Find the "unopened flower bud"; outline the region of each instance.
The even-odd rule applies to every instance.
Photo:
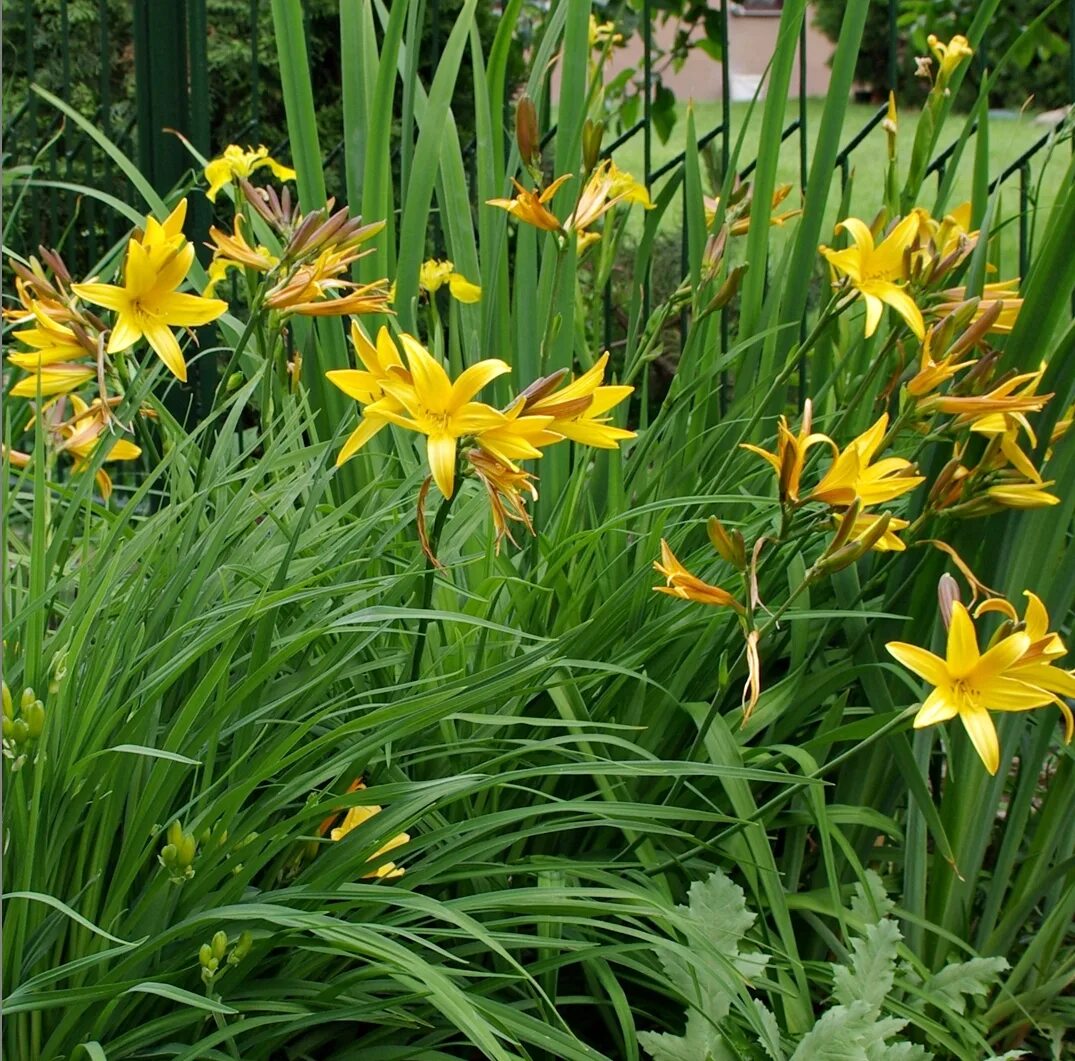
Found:
[[[4,681],[2,684],[2,693],[3,717],[11,721],[14,717],[14,710],[13,701],[10,689]]]
[[[849,539],[862,508],[861,499],[856,496],[852,504],[844,513],[838,525],[833,539],[826,550],[826,555],[830,555],[845,546]]]
[[[243,373],[238,371],[231,374],[228,378],[226,385],[226,389],[228,392],[232,392],[238,389],[244,383],[244,377]]]
[[[584,124],[582,137],[583,147],[583,161],[586,174],[592,172],[600,159],[600,152],[604,129],[604,123],[600,121],[595,122],[587,118]]]
[[[29,736],[29,727],[26,721],[21,717],[14,720],[11,725],[12,738],[16,745],[20,745],[26,742]]]
[[[209,944],[203,944],[199,947],[199,960],[203,968],[208,968],[210,962],[213,958],[212,949]]]
[[[177,845],[177,859],[180,864],[185,867],[189,867],[195,858],[197,847],[197,842],[191,833],[183,833],[180,844]]]
[[[522,160],[528,168],[539,168],[541,162],[537,115],[533,101],[529,96],[525,95],[520,98],[516,111],[516,138]]]
[[[842,546],[835,550],[828,553],[819,559],[813,567],[818,575],[830,575],[844,569],[858,560],[863,552],[858,542],[853,542]]]
[[[744,262],[732,268],[714,297],[705,308],[702,315],[721,309],[729,303],[738,292],[742,279],[749,267],[749,263]]]
[[[736,529],[729,533],[720,521],[715,517],[710,517],[707,523],[707,529],[711,543],[722,558],[740,570],[744,570],[746,566],[745,543],[741,532]]]
[[[29,687],[23,690],[20,701],[20,706],[23,710],[36,699],[33,689]]]
[[[949,573],[943,573],[938,582],[938,598],[939,608],[946,630],[950,625],[954,603],[960,602],[960,591],[958,583]]]
[[[227,952],[228,939],[226,934],[222,929],[214,934],[211,943],[212,952],[215,959],[219,960],[223,960]]]
[[[242,961],[249,953],[252,947],[253,939],[252,934],[248,931],[244,931],[240,935],[236,945],[232,948],[227,960],[229,965],[235,965]]]
[[[22,713],[27,725],[30,738],[35,740],[40,737],[43,730],[45,717],[45,710],[41,700],[35,700],[23,709]]]
[[[183,832],[181,825],[177,818],[169,827],[167,831],[167,840],[168,844],[177,849],[181,841]]]

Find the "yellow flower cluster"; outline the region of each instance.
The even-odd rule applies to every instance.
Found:
[[[600,233],[593,230],[593,226],[607,213],[619,204],[639,204],[645,209],[652,209],[653,204],[645,187],[627,172],[618,168],[612,160],[607,159],[597,164],[583,186],[575,206],[563,221],[549,208],[549,204],[561,187],[572,178],[572,174],[562,174],[542,190],[529,190],[515,180],[516,195],[512,198],[496,198],[488,200],[488,204],[504,209],[518,220],[541,230],[553,232],[564,240],[574,237],[579,254],[600,238]]]
[[[799,433],[792,433],[784,416],[779,419],[776,451],[771,452],[751,444],[743,444],[743,448],[761,457],[772,467],[777,477],[781,504],[792,510],[804,502],[821,502],[854,521],[848,528],[850,542],[862,542],[870,538],[870,547],[882,551],[899,551],[906,548],[895,532],[907,527],[907,522],[887,514],[883,532],[876,538],[871,534],[884,516],[866,509],[900,498],[923,482],[910,461],[899,457],[876,459],[885,442],[889,419],[885,413],[866,431],[841,450],[828,435],[812,432],[812,405],[807,400]],[[820,443],[830,448],[832,457],[829,467],[816,485],[804,499],[800,495],[800,484],[809,449]]]
[[[412,335],[400,335],[403,357],[387,328],[382,326],[374,345],[355,322],[350,333],[362,369],[329,371],[329,380],[362,406],[362,419],[337,456],[337,467],[349,459],[389,423],[425,436],[427,461],[432,478],[445,499],[454,495],[461,440],[466,443],[463,455],[468,469],[487,488],[499,541],[510,534],[507,520],[514,519],[529,527],[522,492],[537,497],[532,476],[518,467],[520,460],[541,458],[543,449],[567,439],[599,448],[612,448],[635,434],[610,423],[606,414],[631,394],[633,387],[602,385],[609,355],[605,354],[583,375],[565,385],[563,371],[535,382],[501,410],[475,400],[479,392],[494,379],[510,371],[510,366],[500,359],[483,360],[466,369],[453,381],[438,360]]]
[[[264,305],[284,316],[327,316],[390,312],[387,279],[361,285],[347,278],[351,266],[364,252],[359,247],[384,229],[383,221],[365,225],[360,217],[351,217],[346,207],[335,211],[332,199],[323,208],[304,214],[293,206],[287,188],[279,195],[273,187],[256,188],[244,180],[239,184],[245,201],[268,227],[280,246],[277,253],[247,237],[254,222],[237,213],[231,234],[214,227],[209,228],[215,254],[209,268],[209,292],[234,268],[264,278]]]
[[[839,251],[823,245],[819,250],[852,294],[861,297],[866,307],[865,335],[869,337],[877,330],[885,305],[895,310],[918,339],[924,341],[926,328],[924,313],[941,318],[964,300],[965,289],[950,289],[940,293],[941,302],[935,302],[929,290],[966,260],[976,245],[979,232],[971,230],[970,204],[966,202],[938,220],[919,206],[890,226],[878,244],[878,231],[857,218],[849,217],[837,224],[836,232],[847,232],[852,245]],[[1019,281],[986,286],[987,301],[1006,300],[1006,321],[992,330],[1010,329],[1020,304],[1010,287]]]

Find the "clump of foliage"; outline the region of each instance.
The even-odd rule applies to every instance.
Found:
[[[421,0],[340,7],[341,34],[379,46],[339,53],[345,135],[344,202],[328,193],[300,0],[273,2],[290,139],[283,159],[233,143],[163,198],[112,144],[139,208],[98,195],[123,235],[88,273],[55,249],[11,255],[13,282],[5,292],[0,518],[3,609],[4,1048],[13,1057],[321,1059],[485,1057],[500,1061],[626,1058],[1048,1056],[1070,1025],[1075,672],[1067,655],[1075,582],[1075,363],[1071,355],[1075,162],[1048,213],[1014,217],[979,162],[967,202],[924,183],[960,79],[981,43],[980,25],[935,46],[931,89],[903,159],[896,100],[861,147],[885,159],[866,218],[833,209],[843,122],[867,5],[854,5],[802,189],[776,181],[801,5],[787,5],[749,185],[737,146],[706,189],[690,112],[682,165],[652,188],[600,153],[604,52],[587,3],[556,4],[536,36],[513,130],[505,120],[510,49],[522,5],[509,5],[486,53],[465,0],[427,83],[417,73]],[[455,88],[468,52],[475,72],[473,156],[460,137]],[[178,420],[203,363],[216,368],[200,423]],[[1028,267],[1016,274],[997,232],[1025,221]],[[658,239],[672,203],[682,203],[685,238],[677,258]],[[646,393],[670,331],[679,333],[665,395]],[[219,217],[200,262],[190,217],[212,201]],[[620,290],[615,343],[603,347],[603,296]],[[555,120],[543,104],[554,66],[564,80]],[[949,172],[968,163],[963,136],[948,156]],[[83,130],[87,122],[60,99],[48,102]]]

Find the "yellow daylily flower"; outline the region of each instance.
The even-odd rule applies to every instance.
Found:
[[[141,454],[141,448],[128,440],[115,438],[111,433],[110,425],[112,421],[106,406],[99,398],[89,405],[78,395],[72,393],[69,397],[74,415],[60,430],[62,440],[58,448],[60,452],[70,453],[74,459],[72,472],[76,474],[83,471],[99,446],[108,447],[104,461],[128,461],[137,459]],[[104,500],[109,500],[112,492],[112,480],[104,468],[99,468],[95,476],[98,487]]]
[[[666,540],[661,538],[661,561],[654,561],[653,568],[666,579],[666,585],[653,587],[655,591],[695,602],[731,608],[739,613],[743,613],[743,607],[733,595],[719,586],[707,583],[689,572],[675,556]]]
[[[484,360],[469,367],[453,382],[446,371],[413,336],[405,334],[400,336],[411,377],[411,383],[391,375],[381,384],[387,395],[404,408],[400,413],[395,404],[381,400],[367,407],[366,415],[373,413],[407,429],[426,435],[427,460],[434,480],[444,497],[451,497],[454,491],[457,442],[463,436],[475,436],[504,422],[504,415],[485,404],[473,401],[478,392],[495,378],[510,371],[508,364],[496,359]]]
[[[602,47],[607,43],[615,45],[623,42],[623,35],[616,31],[615,23],[611,21],[599,21],[592,12],[589,17],[588,39],[591,50]]]
[[[576,232],[579,237],[592,235],[589,231],[594,224],[618,203],[637,193],[634,186],[638,183],[620,171],[618,181],[613,181],[611,160],[607,159],[597,165],[584,185],[577,204],[563,227],[566,233]]]
[[[1003,381],[985,394],[969,396],[951,395],[935,395],[927,397],[919,402],[918,408],[925,413],[937,412],[956,416],[955,426],[959,427],[973,424],[985,417],[995,414],[1014,415],[1040,411],[1054,395],[1050,393],[1041,395],[1034,393],[1043,376],[1043,369],[1036,372],[1020,374]],[[992,421],[994,430],[997,425]]]
[[[231,144],[225,150],[223,155],[210,161],[205,168],[204,175],[209,184],[206,194],[210,201],[215,201],[217,194],[230,181],[246,180],[258,169],[268,167],[276,178],[282,181],[293,181],[297,177],[295,170],[280,163],[270,157],[267,147],[249,148],[245,151],[237,145]]]
[[[572,174],[563,174],[542,191],[530,191],[513,178],[512,182],[516,189],[515,198],[496,198],[487,200],[487,205],[492,205],[505,210],[519,220],[545,231],[562,231],[561,221],[546,206],[563,184],[571,178]]]
[[[404,832],[393,837],[369,856],[367,863],[379,862],[377,867],[369,873],[363,874],[363,878],[386,879],[398,878],[404,874],[404,869],[397,866],[393,861],[383,862],[378,861],[387,853],[406,844],[411,840],[411,836]],[[383,808],[379,805],[372,804],[349,808],[340,826],[331,829],[330,837],[333,842],[341,841],[350,833],[382,812]],[[365,790],[365,784],[359,781],[348,788],[348,792]]]
[[[187,212],[187,201],[185,197],[180,201],[163,222],[159,222],[151,215],[147,215],[141,235],[135,237],[148,254],[148,262],[151,269],[159,273],[187,244],[183,231]]]
[[[805,404],[799,434],[793,434],[788,426],[786,417],[781,416],[778,422],[777,450],[770,452],[751,444],[740,444],[742,448],[754,453],[769,463],[778,477],[780,502],[799,503],[799,491],[801,476],[809,447],[824,441],[836,451],[836,446],[828,436],[821,433],[811,433],[812,419],[812,404],[808,398]]]
[[[620,442],[635,437],[635,432],[613,426],[602,415],[630,396],[634,389],[630,386],[603,386],[602,382],[609,357],[607,351],[586,373],[560,389],[526,402],[525,410],[528,415],[551,416],[553,421],[547,426],[549,430],[579,443],[600,448],[617,448]]]
[[[164,235],[146,246],[134,238],[129,241],[124,269],[122,286],[93,282],[72,285],[79,298],[114,311],[116,315],[107,346],[107,353],[113,354],[126,350],[141,338],[145,339],[174,375],[185,383],[187,377],[186,364],[172,327],[190,328],[208,324],[227,311],[227,302],[178,291],[194,259],[194,247],[183,238]],[[165,255],[161,252],[166,243],[176,246]]]
[[[732,203],[726,216],[728,231],[731,236],[742,236],[748,233],[751,220],[752,196],[748,195],[744,199]],[[802,214],[802,208],[791,209],[779,215],[774,212],[791,192],[794,186],[790,183],[784,183],[776,187],[772,195],[770,205],[770,227],[783,227],[786,222]],[[707,228],[711,228],[715,222],[720,206],[720,196],[703,196],[705,223]]]
[[[951,356],[943,357],[939,362],[933,359],[931,347],[934,334],[932,327],[927,333],[922,344],[918,371],[906,385],[907,392],[912,396],[921,397],[930,393],[958,372],[976,363],[974,358],[962,361],[955,361]]]
[[[462,303],[477,303],[481,297],[481,288],[456,271],[452,261],[430,259],[421,265],[419,275],[419,288],[432,295],[447,283],[451,296]]]
[[[630,204],[638,204],[647,210],[653,209],[655,206],[645,185],[640,182],[630,173],[619,168],[613,161],[609,160],[607,166],[607,174],[610,184],[609,193],[611,198]]]
[[[867,430],[844,449],[836,454],[830,467],[808,499],[839,507],[851,506],[857,498],[866,507],[892,500],[908,492],[924,481],[924,477],[915,475],[913,464],[902,458],[886,458],[870,464],[883,440],[888,423],[887,412]]]
[[[886,644],[887,651],[902,664],[934,686],[915,717],[914,728],[920,728],[946,721],[958,715],[986,769],[993,775],[999,769],[1000,753],[996,730],[987,710],[1022,711],[1044,706],[1054,701],[1053,694],[1016,677],[1011,668],[1031,647],[1031,638],[1026,632],[1017,632],[999,641],[980,655],[974,625],[964,605],[954,601],[948,634],[946,658],[941,658],[920,647],[900,642]]]
[[[927,38],[927,43],[938,63],[937,82],[942,88],[946,86],[951,77],[965,60],[973,56],[974,52],[965,36],[961,35],[956,35],[947,43],[940,41],[936,35],[930,34]]]
[[[869,337],[876,331],[885,304],[895,309],[919,339],[924,339],[925,327],[921,312],[907,291],[896,282],[904,277],[904,256],[917,235],[919,221],[915,215],[910,214],[899,222],[882,242],[877,246],[868,225],[856,218],[847,218],[836,226],[838,231],[848,231],[854,245],[840,251],[823,246],[819,249],[835,270],[846,276],[851,286],[861,294],[866,305],[865,335]]]
[[[210,227],[209,234],[214,246],[214,256],[208,268],[209,283],[204,292],[205,297],[209,297],[231,268],[251,269],[259,273],[268,273],[279,264],[280,258],[261,245],[253,246],[247,239],[243,231],[245,220],[242,214],[236,214],[233,224],[233,232],[229,234],[214,226]]]
[[[381,408],[390,408],[401,416],[405,411],[403,405],[385,392],[383,384],[393,377],[404,383],[412,383],[410,374],[403,366],[403,362],[387,328],[383,325],[378,333],[376,346],[369,341],[356,321],[351,323],[351,339],[364,370],[331,370],[325,376],[337,387],[365,407],[359,424],[348,438],[337,457],[336,466],[340,466],[352,457],[390,421],[369,408],[377,402]]]

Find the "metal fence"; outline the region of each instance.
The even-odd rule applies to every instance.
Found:
[[[161,193],[173,188],[191,168],[191,157],[174,131],[180,131],[206,156],[232,140],[256,143],[266,136],[266,71],[276,64],[266,0],[81,0],[15,0],[6,10],[4,164],[11,175],[9,201],[19,203],[5,231],[5,243],[22,248],[45,243],[72,254],[72,265],[88,268],[127,231],[127,224],[114,202],[134,204],[136,194],[97,139],[67,120],[30,88],[38,83],[83,114],[132,159]],[[683,165],[683,154],[654,166],[653,121],[653,15],[650,0],[643,0],[640,11],[643,85],[642,117],[607,146],[606,155],[641,136],[645,184],[650,185],[674,175]],[[992,188],[1014,182],[1018,191],[1018,250],[1021,269],[1028,257],[1032,166],[1050,144],[1052,129],[993,180]],[[782,132],[782,141],[796,136],[801,183],[805,188],[810,146],[806,100],[807,37],[804,25],[799,44],[799,101],[797,113]],[[722,88],[722,121],[699,136],[700,148],[714,142],[725,170],[731,156],[733,128],[729,61],[713,66]],[[884,117],[884,107],[848,139],[836,162],[845,181],[855,152]],[[343,138],[335,138],[325,160],[329,190],[343,193]],[[889,3],[887,81],[898,90],[896,3]],[[235,79],[226,110],[214,109],[211,80],[223,71]],[[192,202],[194,232],[206,232],[210,205],[197,196]],[[721,51],[728,58],[730,6],[727,0],[718,8]],[[949,145],[935,158],[929,169],[941,181],[957,145]],[[331,14],[332,0],[314,0],[305,6],[308,22],[321,7]],[[429,0],[425,15],[436,25],[438,2]],[[1070,63],[1070,98],[1075,100],[1075,56]],[[1072,33],[1075,38],[1075,0],[1067,0]],[[213,67],[212,47],[227,56]],[[96,199],[86,188],[101,188],[105,194]],[[740,173],[747,178],[755,165],[749,162]]]

